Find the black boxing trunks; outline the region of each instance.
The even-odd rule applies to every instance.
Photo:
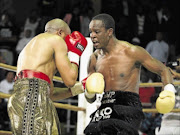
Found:
[[[142,106],[138,94],[130,92],[118,91],[111,91],[109,92],[105,92],[102,99],[101,104],[101,105],[95,112],[91,114],[91,120],[88,126],[85,128],[84,133],[87,135],[138,135],[138,130],[140,126],[141,122],[144,118],[144,115],[142,111]]]
[[[14,91],[8,102],[8,114],[10,118],[13,135],[60,135],[60,124],[56,110],[56,109],[53,104],[53,103],[49,97],[50,89],[49,79],[48,76],[40,72],[33,73],[33,71],[27,71],[24,76],[24,72],[20,72],[20,76],[19,74],[14,84]],[[35,74],[34,78],[31,74]]]

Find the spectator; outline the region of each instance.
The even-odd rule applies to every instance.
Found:
[[[7,93],[5,94],[10,94],[12,91],[13,90],[14,78],[15,74],[14,76],[14,72],[8,72],[7,70],[6,74],[6,78],[0,82],[0,92]]]
[[[8,13],[4,12],[6,13],[4,13],[1,15],[0,26],[0,40],[7,40],[13,42],[14,40],[14,43],[17,39],[17,36],[15,35],[19,34],[17,32],[17,28],[16,28],[14,23],[12,22],[11,17]]]
[[[12,16],[15,16],[16,11],[13,6],[14,6],[14,0],[0,0],[0,14],[4,14],[2,13],[6,12]]]
[[[72,32],[75,31],[80,31],[81,29],[82,16],[80,14],[80,10],[78,5],[74,5],[72,9],[72,13],[66,13],[65,17],[63,19],[69,26]]]
[[[81,18],[81,22],[80,26],[81,30],[80,30],[82,34],[86,37],[90,36],[89,35],[89,24],[92,17],[94,13],[94,10],[93,5],[94,5],[92,1],[93,0],[88,0],[84,1],[85,0],[81,1],[80,6],[80,10],[81,8],[80,12]]]
[[[6,73],[6,78],[0,82],[0,92],[7,93],[5,94],[10,94],[13,90],[13,86],[14,82],[13,80],[15,75],[14,72],[8,71]],[[3,130],[10,130],[10,122],[7,111],[7,105],[8,99],[2,99],[2,102],[0,104],[1,108],[1,112],[2,122],[0,122],[0,125]]]
[[[0,50],[1,54],[6,62],[7,64],[12,65],[13,65],[14,59],[13,60],[14,56],[14,53],[13,53],[15,46],[17,43],[17,36],[18,34],[17,29],[11,20],[10,16],[8,15],[10,14],[5,13],[3,15],[2,13],[0,24]]]
[[[159,21],[159,29],[163,30],[164,31],[171,31],[176,30],[176,27],[173,27],[177,25],[174,25],[175,21],[173,17],[172,18],[172,14],[168,6],[164,4],[165,5],[161,5],[161,7],[158,11],[157,9],[157,13]]]
[[[147,44],[146,49],[151,55],[153,57],[164,63],[166,63],[168,58],[169,46],[165,41],[163,38],[163,32],[156,32],[156,39],[152,41],[151,41]]]
[[[21,51],[32,38],[31,33],[32,33],[31,28],[25,28],[24,32],[24,36],[21,38],[20,38],[16,47],[16,53],[18,56]]]
[[[91,8],[89,9],[84,9],[84,11],[82,11],[82,16],[81,29],[81,33],[86,37],[90,36],[89,35],[89,27],[90,19],[91,19],[94,12],[95,11]]]
[[[9,26],[9,27],[13,26],[13,25],[9,17],[8,13],[3,13],[1,17],[0,27],[1,26]],[[7,35],[8,37],[8,34]]]
[[[132,24],[131,22],[133,29],[132,27],[134,35],[134,36],[138,37],[141,41],[141,42],[140,46],[143,47],[144,47],[144,42],[145,38],[144,35],[145,37],[144,29],[146,18],[146,16],[144,8],[141,3],[140,3],[136,5],[135,16],[134,14],[133,20],[134,20]]]
[[[137,23],[137,35],[141,36],[142,35],[144,34],[144,27],[145,17],[146,17],[144,13],[144,10],[142,5],[140,5],[138,6],[136,11],[137,11],[136,15]]]
[[[161,2],[157,4],[156,15],[157,13],[158,24],[161,24],[163,13],[163,6]]]
[[[30,16],[27,17],[25,22],[24,29],[28,29],[27,28],[31,30],[31,37],[34,37],[36,34],[37,28],[39,24],[40,19],[38,15],[38,11],[34,9],[34,11],[33,9],[30,13]]]
[[[13,65],[14,59],[14,52],[10,49],[8,47],[6,48],[1,48],[0,51],[2,57],[6,62],[6,64],[11,65]]]
[[[133,37],[131,41],[132,44],[136,45],[140,45],[141,42],[139,38],[137,37]]]
[[[169,49],[169,45],[163,40],[163,33],[161,32],[156,32],[156,39],[152,41],[151,41],[147,44],[146,49],[150,54],[153,57],[164,63],[166,63],[168,58]],[[153,82],[159,82],[161,81],[159,76],[151,72],[148,72],[149,75]],[[157,87],[156,90],[156,91],[158,94],[161,90],[162,89]]]

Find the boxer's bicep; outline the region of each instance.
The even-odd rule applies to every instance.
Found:
[[[69,87],[75,83],[77,78],[78,72],[78,67],[74,64],[72,64],[68,58],[67,51],[67,47],[65,43],[66,42],[62,42],[62,44],[61,45],[57,45],[54,49],[55,53],[54,54],[56,66],[61,76],[63,81],[67,87]]]
[[[138,61],[147,69],[150,71],[160,75],[164,68],[166,68],[164,64],[158,60],[152,57],[146,50],[142,48],[138,48],[137,51],[137,55],[138,53],[137,57]]]
[[[67,47],[65,43],[61,43],[61,45],[55,45],[54,50],[55,54],[54,52],[54,57],[57,69],[58,69],[58,71],[66,67],[68,67],[69,64],[70,66],[70,62],[68,58],[67,51]]]

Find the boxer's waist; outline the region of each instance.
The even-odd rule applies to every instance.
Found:
[[[131,106],[138,107],[142,107],[139,97],[140,96],[136,93],[126,91],[122,91],[118,90],[120,91],[112,91],[104,92],[104,94],[101,101],[102,104],[111,104],[122,105]]]
[[[41,72],[34,71],[30,70],[23,70],[19,72],[17,76],[16,74],[15,81],[19,79],[26,78],[38,78],[46,81],[50,84],[51,81],[50,81],[49,77],[45,74]]]

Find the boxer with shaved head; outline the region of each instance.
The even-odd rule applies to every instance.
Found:
[[[45,32],[38,35],[33,38],[24,48],[20,53],[18,58],[17,65],[17,72],[14,85],[14,92],[10,98],[8,104],[8,112],[11,122],[12,131],[14,135],[60,135],[60,125],[56,109],[53,104],[52,100],[58,100],[69,97],[74,96],[79,93],[73,89],[67,89],[74,86],[76,82],[78,75],[79,58],[86,47],[87,43],[86,39],[80,32],[76,31],[72,33],[68,25],[62,20],[57,18],[49,21],[45,26]],[[68,87],[64,93],[60,90],[62,92],[53,91],[53,76],[58,70],[64,83]]]

